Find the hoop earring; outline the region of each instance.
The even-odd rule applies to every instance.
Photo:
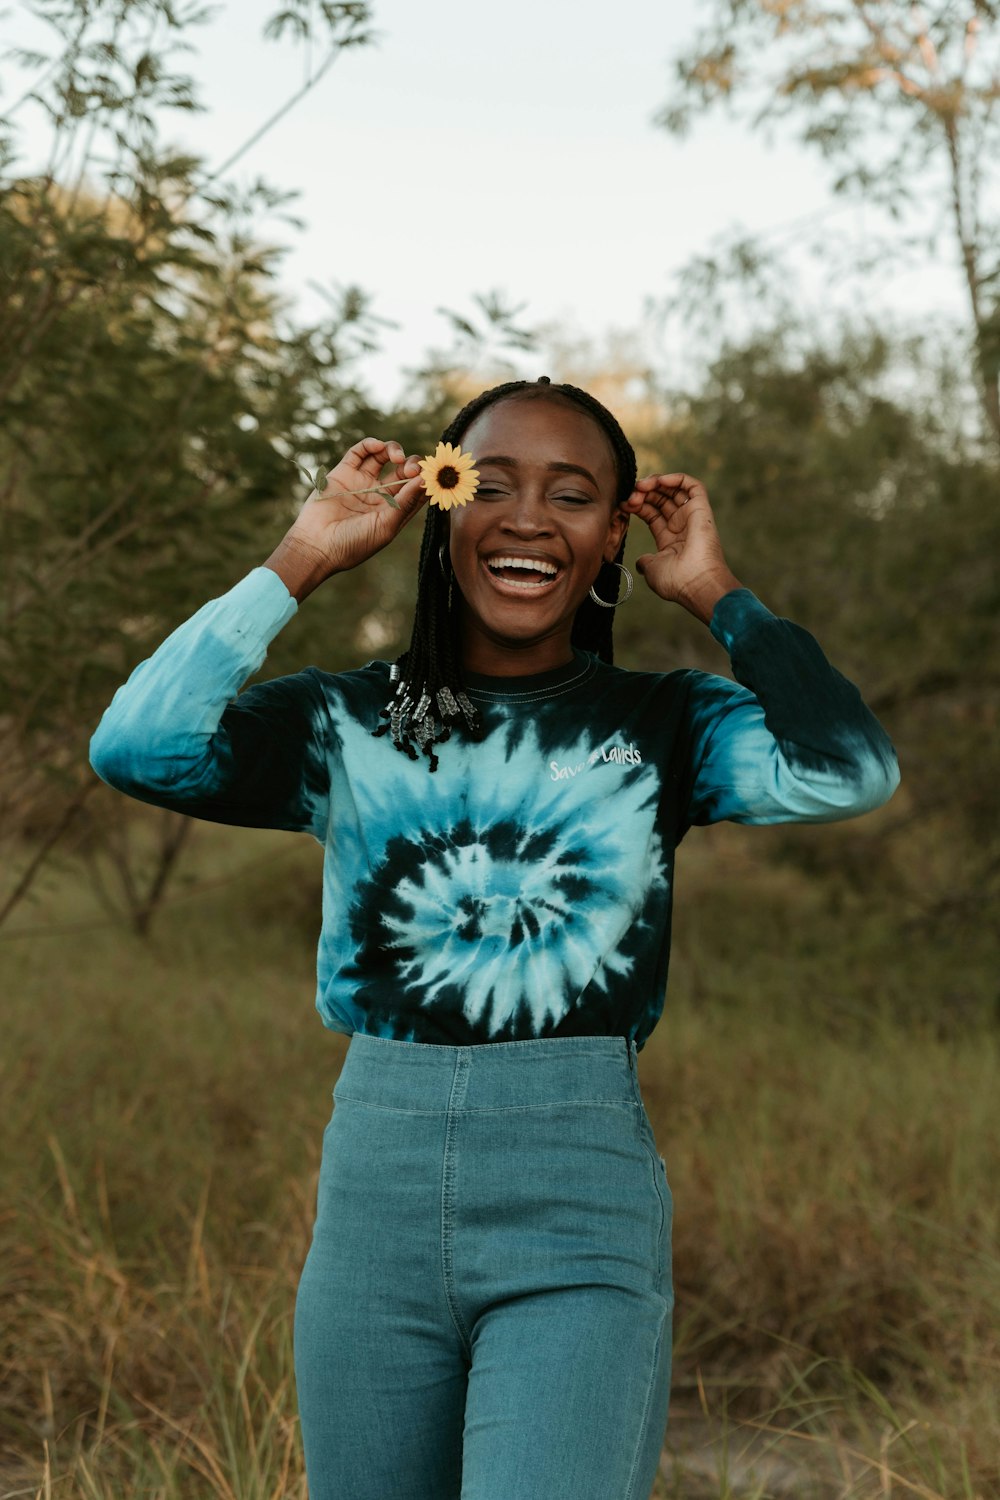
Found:
[[[445,542],[439,547],[438,554],[439,564],[442,574],[445,578],[449,578],[450,570],[445,566],[444,555],[448,544]]]
[[[622,563],[611,564],[622,569],[625,576],[626,591],[623,597],[617,603],[624,603],[631,595],[633,587],[633,579],[629,571]],[[616,603],[603,600],[596,595],[593,585],[588,592],[593,601],[602,607],[615,608]]]

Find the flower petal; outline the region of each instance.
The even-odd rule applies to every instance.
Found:
[[[439,441],[434,454],[425,456],[420,462],[421,477],[430,503],[444,510],[450,509],[453,505],[464,505],[474,498],[480,473],[472,467],[475,461],[473,455],[462,452],[460,446]],[[441,484],[441,472],[448,467],[458,474],[458,482],[448,487]]]

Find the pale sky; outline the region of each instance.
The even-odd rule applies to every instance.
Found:
[[[774,126],[771,144],[745,124],[746,103],[735,120],[716,107],[680,141],[651,124],[671,85],[670,59],[685,47],[710,8],[697,0],[622,0],[599,6],[575,0],[507,0],[499,7],[471,6],[467,0],[375,0],[379,43],[344,51],[318,85],[223,177],[244,186],[258,177],[283,190],[302,190],[287,209],[305,221],[304,229],[266,220],[266,237],[290,245],[279,278],[301,320],[319,318],[326,304],[306,283],[356,283],[373,294],[373,312],[401,325],[381,332],[383,351],[360,366],[377,400],[390,403],[402,392],[404,369],[452,337],[438,305],[473,314],[472,293],[500,290],[528,325],[555,320],[571,335],[601,343],[609,330],[638,330],[652,362],[683,384],[687,345],[679,324],[664,343],[643,317],[644,300],[674,290],[674,273],[690,256],[717,248],[723,232],[768,230],[768,243],[785,244],[789,228],[806,215],[821,215],[831,234],[856,238],[892,226],[875,208],[852,208],[830,192],[831,171],[815,153],[795,144],[794,116]],[[242,0],[216,7],[213,22],[181,33],[196,50],[168,54],[169,71],[193,75],[204,113],[162,112],[160,138],[203,155],[207,168],[218,166],[318,68],[324,52],[315,46],[310,60],[299,42],[263,40],[262,28],[280,0]],[[884,308],[906,322],[967,316],[949,239],[943,235],[941,264],[908,273],[890,265],[860,282],[828,285],[823,266],[801,254],[792,258],[810,305]],[[30,102],[17,111],[18,173],[39,169],[50,133],[39,108]],[[53,51],[51,33],[21,7],[0,18],[0,53],[14,43]],[[5,60],[0,67],[0,113],[23,92],[32,76]],[[518,356],[519,374],[542,374],[537,356]],[[927,206],[927,226],[941,199],[936,192]]]

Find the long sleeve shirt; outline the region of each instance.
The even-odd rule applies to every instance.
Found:
[[[709,630],[728,652],[735,680],[691,668],[661,672],[624,670],[574,646],[570,663],[519,678],[463,674],[486,731],[478,744],[454,730],[432,775],[425,755],[413,761],[373,732],[393,688],[386,660],[334,674],[314,666],[242,689],[299,605],[277,573],[261,565],[187,619],[120,685],[90,741],[90,763],[101,779],[132,797],[209,821],[307,832],[325,848],[315,1004],[326,1027],[418,1042],[463,1045],[572,1034],[623,1034],[641,1049],[662,1013],[668,971],[675,849],[692,824],[826,822],[857,817],[887,802],[901,780],[894,746],[856,687],[832,666],[809,631],[771,612],[748,588],[736,588],[716,601]]]

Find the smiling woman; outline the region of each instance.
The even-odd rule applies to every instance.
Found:
[[[459,591],[457,626],[462,670],[505,676],[545,671],[572,661],[571,637],[575,617],[603,562],[611,562],[623,544],[628,521],[616,503],[619,483],[614,451],[600,426],[578,406],[520,396],[493,403],[471,420],[463,439],[492,456],[479,459],[479,503],[464,514],[448,517],[450,557]],[[518,448],[517,458],[492,455],[500,446]],[[591,467],[569,460],[570,453],[586,459]]]
[[[105,780],[134,797],[214,821],[306,831],[325,847],[316,1004],[325,1026],[351,1036],[324,1136],[315,1228],[295,1307],[295,1366],[310,1497],[370,1499],[648,1500],[668,1415],[672,1346],[672,1194],[638,1083],[637,1056],[662,1014],[669,960],[675,849],[694,824],[820,822],[857,817],[887,801],[900,779],[894,749],[882,725],[805,629],[774,614],[728,569],[704,485],[683,472],[636,477],[633,450],[612,415],[587,393],[539,380],[486,390],[457,415],[441,441],[468,445],[481,478],[473,501],[426,511],[412,640],[400,658],[333,674],[314,667],[240,690],[309,592],[387,545],[427,501],[418,458],[375,436],[354,444],[266,562],[180,625],[117,691],[91,741],[91,764]],[[729,652],[735,680],[693,669],[637,673],[613,665],[611,623],[630,517],[646,524],[655,548],[635,563],[650,590],[695,615]],[[375,490],[385,463],[396,464],[395,508]],[[433,749],[458,730],[439,771]]]
[[[568,384],[554,386],[543,376],[538,382],[512,381],[482,392],[456,415],[441,441],[465,443],[475,455],[479,480],[475,504],[462,514],[428,511],[418,571],[418,595],[410,647],[395,663],[391,676],[397,687],[381,715],[390,721],[374,734],[390,732],[397,748],[414,758],[419,747],[435,770],[439,761],[433,747],[450,739],[451,727],[461,723],[472,740],[482,737],[481,718],[466,690],[468,671],[504,676],[529,674],[572,661],[574,650],[585,651],[613,664],[612,619],[618,592],[629,515],[621,507],[635,491],[636,463],[632,447],[613,414],[590,394]]]

